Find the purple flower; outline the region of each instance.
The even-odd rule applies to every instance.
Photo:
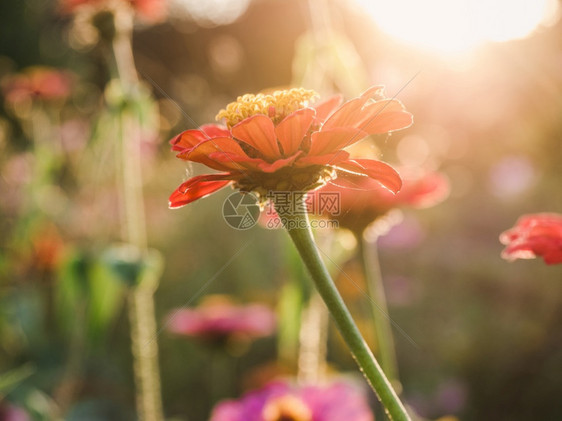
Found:
[[[212,342],[220,342],[230,339],[248,339],[268,336],[273,333],[275,326],[275,318],[272,310],[261,304],[241,305],[236,305],[227,298],[214,296],[206,299],[196,308],[181,308],[171,312],[168,319],[167,328],[171,333],[199,338]]]
[[[296,386],[284,381],[278,381],[269,384],[262,389],[247,394],[239,400],[229,400],[218,404],[212,413],[210,421],[350,421],[373,421],[373,416],[371,412],[365,395],[358,387],[341,381],[321,386]]]

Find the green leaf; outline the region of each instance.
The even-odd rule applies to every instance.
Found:
[[[15,387],[34,373],[36,369],[31,363],[27,363],[17,368],[11,370],[7,372],[0,374],[0,395],[6,395]]]

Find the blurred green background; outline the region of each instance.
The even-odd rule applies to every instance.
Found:
[[[276,365],[276,337],[258,340],[244,350],[225,349],[212,352],[198,341],[170,336],[164,329],[165,316],[174,308],[195,304],[207,294],[229,294],[244,302],[258,301],[276,307],[282,286],[296,273],[286,232],[255,227],[245,232],[227,226],[220,212],[229,188],[179,210],[168,210],[167,197],[187,176],[202,171],[175,158],[166,141],[180,131],[213,121],[216,113],[240,94],[302,82],[325,95],[338,90],[350,98],[373,84],[384,84],[414,114],[415,126],[377,141],[384,161],[442,171],[451,181],[451,197],[432,209],[404,211],[404,222],[380,241],[380,257],[392,318],[409,337],[394,331],[405,400],[428,420],[451,414],[462,420],[562,420],[562,266],[545,266],[541,260],[506,262],[500,258],[499,233],[511,227],[522,213],[562,212],[562,23],[556,19],[527,38],[483,45],[466,53],[447,54],[414,47],[387,34],[353,1],[262,0],[216,3],[214,8],[226,16],[205,15],[195,2],[176,1],[167,20],[155,25],[136,25],[133,42],[136,67],[150,94],[143,104],[151,128],[142,143],[142,165],[149,245],[163,255],[164,271],[155,297],[164,407],[167,418],[205,421],[216,399],[237,396],[271,371],[287,372]],[[125,307],[125,288],[111,270],[112,245],[119,240],[119,199],[115,187],[115,144],[104,101],[104,89],[109,79],[102,47],[78,45],[70,17],[58,14],[56,2],[29,0],[0,2],[0,79],[30,66],[45,65],[73,72],[72,96],[56,109],[57,118],[50,131],[60,145],[41,183],[34,179],[33,136],[26,127],[25,112],[4,106],[0,110],[0,391],[8,402],[24,407],[37,419],[48,419],[70,388],[73,400],[67,404],[67,419],[134,420],[134,392],[129,330]],[[335,371],[355,371],[355,366],[335,331],[331,331],[329,360]],[[358,320],[368,317],[367,300],[341,275],[337,283]],[[330,36],[315,38],[314,33],[329,26]],[[362,282],[351,261],[345,270]],[[224,390],[212,390],[217,383],[224,383]]]

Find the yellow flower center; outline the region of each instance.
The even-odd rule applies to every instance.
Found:
[[[265,421],[312,421],[312,415],[311,411],[303,401],[295,396],[287,395],[275,399],[271,401],[264,407],[262,415]]]
[[[312,99],[318,96],[313,90],[307,90],[303,88],[291,88],[293,89],[276,91],[271,94],[248,94],[238,97],[236,101],[229,104],[217,114],[216,119],[225,118],[226,125],[230,128],[245,119],[253,115],[262,114],[270,117],[275,124],[277,124],[288,115],[299,109],[307,107]]]

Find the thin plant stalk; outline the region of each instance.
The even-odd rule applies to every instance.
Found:
[[[371,299],[370,303],[375,329],[375,333],[381,365],[386,375],[395,387],[399,387],[398,370],[393,334],[389,316],[387,303],[380,266],[376,238],[370,240],[359,234],[357,240],[359,257],[363,268],[368,293]]]
[[[322,299],[316,291],[313,291],[307,305],[304,309],[301,320],[301,325],[299,339],[299,353],[298,360],[297,381],[302,384],[316,384],[322,381],[325,377],[326,369],[328,315],[326,307]]]
[[[131,343],[135,377],[137,413],[141,421],[163,421],[163,415],[158,358],[157,330],[153,298],[154,290],[154,282],[139,282],[130,292],[128,303],[131,329]],[[147,239],[142,188],[142,178],[140,148],[140,132],[138,119],[127,110],[121,110],[119,116],[119,127],[122,149],[121,153],[123,220],[123,239],[145,253],[147,249]],[[134,63],[131,44],[132,26],[132,14],[119,13],[115,17],[116,34],[112,46],[115,71],[126,95],[130,95],[138,85],[138,79]]]
[[[355,323],[320,256],[318,249],[314,241],[307,214],[293,213],[289,210],[280,208],[278,212],[280,216],[285,222],[285,226],[311,276],[314,283],[320,295],[328,308],[335,323],[363,374],[383,405],[388,416],[391,420],[402,421],[411,419],[406,410],[365,341]],[[298,203],[290,208],[294,209],[305,209],[304,203]]]

